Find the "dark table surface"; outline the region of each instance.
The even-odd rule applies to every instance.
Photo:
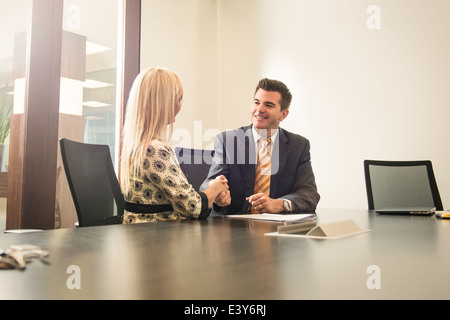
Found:
[[[450,220],[441,220],[433,216],[384,216],[365,210],[324,210],[317,210],[318,224],[347,219],[355,221],[361,229],[369,229],[373,231],[337,240],[271,237],[264,234],[275,230],[282,223],[211,217],[206,219],[131,225],[121,225],[53,230],[24,234],[0,234],[0,248],[7,249],[10,245],[31,244],[39,246],[50,253],[47,264],[35,259],[23,270],[0,270],[0,299],[163,299],[212,300],[247,299],[280,300],[303,299],[450,299]],[[379,288],[371,289],[368,283],[373,275],[370,266],[377,266]],[[74,274],[78,276],[80,288],[69,289],[68,282]],[[72,273],[71,265],[78,267],[78,273]]]

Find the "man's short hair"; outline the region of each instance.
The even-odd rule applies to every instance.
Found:
[[[283,82],[276,80],[264,78],[265,79],[260,80],[256,88],[255,93],[260,89],[267,91],[275,92],[279,92],[281,96],[280,107],[281,105],[281,110],[289,109],[290,104],[292,100],[292,95],[290,91],[286,85]]]

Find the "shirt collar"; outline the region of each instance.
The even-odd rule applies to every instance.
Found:
[[[256,146],[258,141],[261,137],[261,136],[256,129],[255,129],[253,125],[252,128],[253,135],[254,141]],[[272,132],[271,138],[270,136],[271,141],[275,141],[275,140],[277,137],[279,130],[280,129],[275,129],[277,130],[272,130],[273,134]],[[262,138],[266,139],[265,137]],[[274,131],[276,132],[273,132]]]

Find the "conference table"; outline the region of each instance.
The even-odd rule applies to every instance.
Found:
[[[4,233],[0,235],[0,248],[5,249],[12,245],[32,244],[48,251],[47,263],[35,258],[22,270],[0,270],[0,299],[112,299],[191,300],[262,300],[337,299],[450,299],[450,220],[442,220],[434,216],[399,216],[381,215],[370,210],[318,209],[316,213],[318,225],[351,219],[360,227],[371,231],[338,239],[318,239],[269,236],[282,222],[261,221],[213,216],[203,220],[188,220],[128,225],[117,225],[49,230],[22,234]]]

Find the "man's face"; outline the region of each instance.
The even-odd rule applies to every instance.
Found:
[[[278,129],[280,122],[286,118],[289,112],[288,109],[281,111],[281,107],[280,103],[281,99],[281,95],[279,92],[271,91],[267,91],[260,89],[256,92],[251,110],[252,121],[254,128],[258,131],[261,129],[271,130],[269,129]]]

